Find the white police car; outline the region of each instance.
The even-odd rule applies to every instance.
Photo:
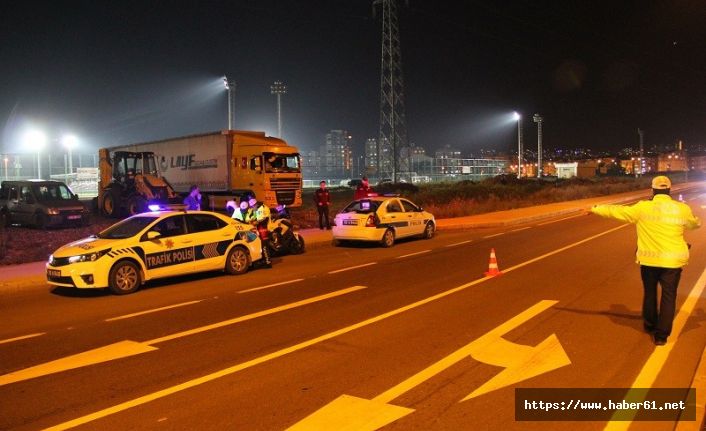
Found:
[[[332,230],[335,245],[339,245],[341,241],[365,241],[378,242],[385,247],[389,247],[393,245],[396,239],[414,236],[419,236],[426,239],[432,238],[436,228],[434,216],[430,213],[406,199],[395,196],[376,196],[355,200],[335,216],[335,225]]]
[[[261,243],[251,226],[217,213],[205,211],[165,211],[138,214],[117,223],[96,235],[64,245],[50,256],[46,266],[47,282],[52,285],[81,288],[109,288],[114,294],[127,294],[135,291],[145,282],[152,279],[220,269],[230,274],[241,274],[246,272],[254,261],[261,259]]]

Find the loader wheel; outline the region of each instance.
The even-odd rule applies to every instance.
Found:
[[[102,212],[108,217],[117,218],[119,215],[119,207],[118,203],[114,194],[109,192],[104,196],[102,208]]]

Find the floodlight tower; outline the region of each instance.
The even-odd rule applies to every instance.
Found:
[[[533,117],[534,122],[537,123],[537,128],[538,126],[537,133],[538,133],[537,137],[538,149],[537,158],[538,162],[537,177],[541,179],[542,169],[542,130],[543,118],[540,114],[536,113]]]
[[[636,177],[642,174],[643,172],[643,166],[642,166],[644,154],[644,131],[639,128],[638,127],[639,143],[639,155],[638,168],[636,172]]]
[[[412,151],[407,151],[407,158],[401,157],[401,149],[408,146],[405,113],[405,101],[398,19],[398,0],[373,0],[373,12],[375,16],[375,7],[380,5],[382,9],[382,28],[380,113],[377,168],[379,177],[383,178],[389,175],[396,183],[399,179],[399,172],[409,172],[409,160]]]
[[[522,159],[523,147],[522,143],[521,122],[521,116],[518,112],[514,112],[513,117],[517,122],[517,131],[518,153],[518,168],[517,177],[519,180],[522,176]]]
[[[277,109],[278,131],[278,137],[282,139],[282,127],[281,104],[281,96],[287,93],[287,86],[280,81],[275,81],[271,88],[271,94],[276,95],[277,101]]]
[[[234,123],[234,109],[236,82],[233,80],[227,78],[227,76],[224,76],[223,81],[228,94],[228,129],[233,131]]]

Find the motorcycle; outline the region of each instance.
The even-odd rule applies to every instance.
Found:
[[[271,211],[270,217],[258,222],[256,227],[259,236],[264,245],[268,248],[271,256],[290,254],[299,254],[304,253],[305,249],[304,239],[299,233],[294,231],[294,227],[290,220],[287,208],[283,206]]]

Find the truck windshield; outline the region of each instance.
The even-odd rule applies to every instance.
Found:
[[[299,154],[278,154],[267,152],[263,153],[265,164],[265,172],[271,173],[286,172],[300,172]]]
[[[62,184],[42,184],[38,185],[34,185],[32,188],[35,195],[39,201],[69,200],[73,199],[73,195],[66,185]]]

